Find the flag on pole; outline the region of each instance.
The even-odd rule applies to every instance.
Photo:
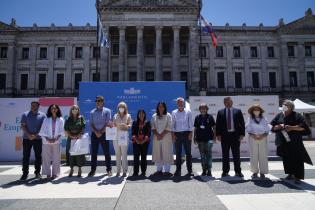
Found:
[[[200,14],[200,21],[203,26],[203,31],[209,34],[210,34],[212,41],[212,43],[214,47],[215,49],[217,45],[217,38],[212,27],[206,19]]]
[[[98,33],[98,37],[99,41],[98,39],[99,46],[109,48],[109,43],[107,37],[105,33],[101,22],[100,15],[98,15],[98,22],[99,28]]]

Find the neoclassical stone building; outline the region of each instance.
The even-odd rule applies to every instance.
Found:
[[[192,95],[204,94],[211,95],[259,94],[277,94],[281,97],[298,98],[315,102],[315,17],[311,9],[307,10],[302,18],[287,24],[280,20],[278,25],[269,27],[261,25],[257,26],[232,26],[226,25],[213,27],[218,37],[218,48],[213,48],[209,34],[204,33],[200,36],[197,20],[199,8],[196,0],[102,0],[98,6],[101,17],[101,21],[109,40],[109,48],[102,47],[99,54],[97,46],[96,27],[89,24],[85,26],[71,26],[61,27],[53,25],[46,27],[40,27],[35,24],[31,27],[18,27],[14,19],[9,25],[0,21],[0,91],[2,96],[22,96],[43,95],[56,96],[77,95],[79,81],[97,81],[99,71],[100,81],[187,81],[187,94]]]

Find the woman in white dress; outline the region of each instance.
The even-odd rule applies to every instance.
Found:
[[[153,134],[153,144],[152,161],[157,165],[157,170],[154,175],[163,175],[163,166],[164,168],[164,175],[169,176],[173,175],[170,172],[171,165],[174,161],[173,152],[173,145],[171,132],[172,120],[171,114],[167,112],[167,108],[165,102],[159,102],[157,106],[156,113],[152,117],[151,122],[151,126]]]
[[[46,116],[48,116],[44,119],[39,135],[43,138],[42,151],[42,174],[47,176],[47,179],[59,177],[58,176],[60,173],[60,140],[64,133],[64,122],[59,106],[55,104],[53,104],[48,108]]]
[[[125,133],[126,133],[126,137],[123,141],[117,140],[113,141],[114,151],[115,149],[116,160],[117,172],[116,176],[120,176],[121,169],[121,165],[123,169],[123,177],[127,176],[128,164],[127,155],[128,149],[129,135],[128,130],[131,128],[132,124],[132,120],[130,115],[128,112],[128,108],[125,102],[120,102],[117,107],[118,111],[114,116],[113,122],[115,127],[117,127],[117,133],[119,138],[120,134]]]

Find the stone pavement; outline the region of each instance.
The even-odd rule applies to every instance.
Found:
[[[265,180],[257,179],[251,180],[248,161],[243,161],[242,166],[244,178],[234,177],[233,164],[231,164],[230,177],[221,178],[221,162],[214,162],[212,173],[214,177],[199,176],[201,171],[200,162],[193,163],[194,177],[186,177],[185,162],[182,168],[182,177],[154,176],[155,167],[149,164],[146,177],[107,177],[104,166],[98,167],[95,177],[87,177],[89,166],[83,167],[83,178],[67,177],[68,167],[62,165],[61,176],[52,181],[34,179],[32,174],[27,181],[18,181],[21,174],[21,165],[12,163],[1,163],[0,168],[0,209],[21,209],[25,210],[46,209],[140,209],[237,209],[245,210],[262,209],[314,209],[315,203],[315,166],[305,165],[306,178],[299,186],[292,182],[281,178],[285,177],[281,161],[269,161],[270,172]],[[307,148],[312,157],[313,162],[315,162],[315,142],[306,142]],[[132,167],[129,165],[129,174],[132,174]],[[172,166],[173,173],[176,166]],[[29,172],[33,171],[32,165]],[[117,169],[113,167],[113,173]]]

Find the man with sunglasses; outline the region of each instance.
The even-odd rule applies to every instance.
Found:
[[[95,175],[95,173],[97,165],[97,155],[99,147],[100,144],[102,148],[105,156],[105,158],[107,175],[112,177],[111,166],[111,157],[109,151],[109,141],[106,141],[106,137],[105,133],[106,129],[107,126],[111,126],[111,110],[105,107],[104,106],[104,97],[100,95],[96,97],[96,108],[93,109],[90,113],[90,126],[92,131],[91,140],[91,170],[88,175],[89,176],[91,177]]]

